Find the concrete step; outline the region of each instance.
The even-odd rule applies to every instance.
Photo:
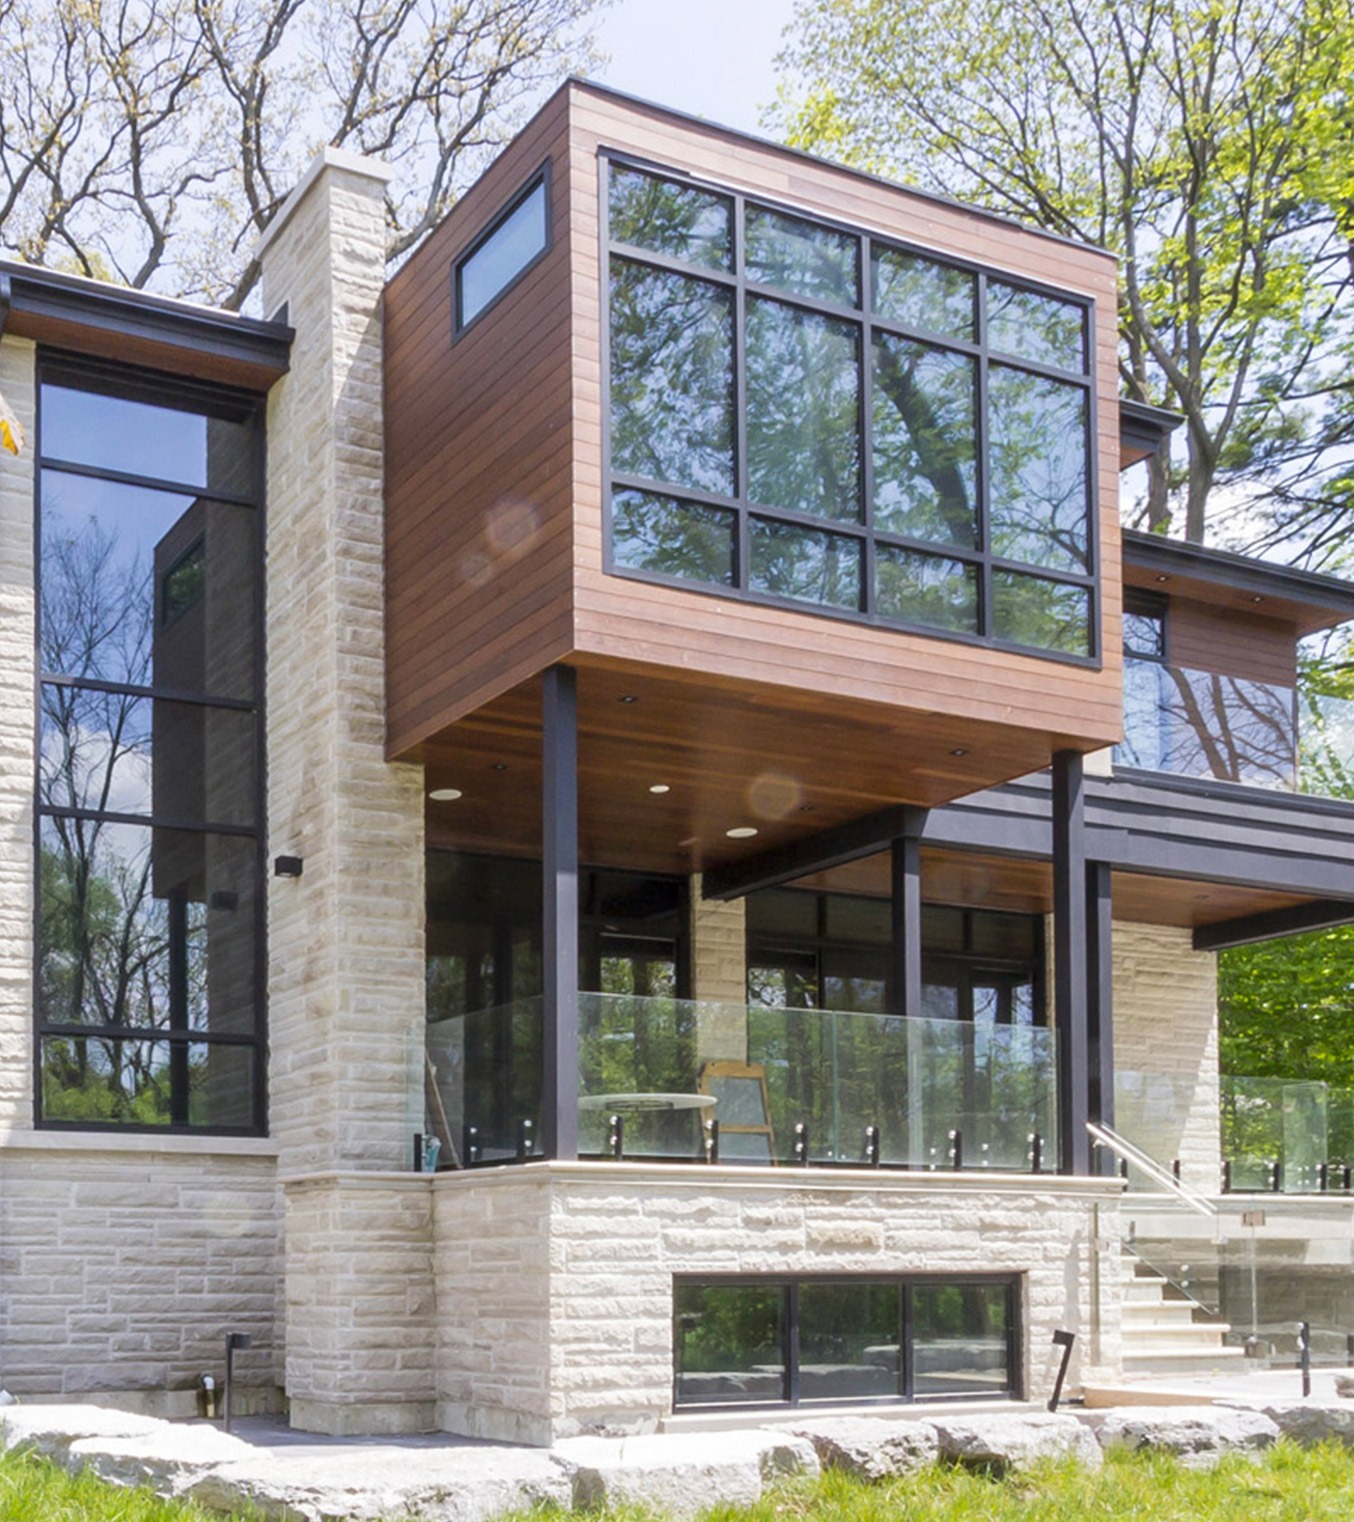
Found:
[[[1193,1324],[1196,1308],[1191,1301],[1182,1300],[1158,1300],[1154,1302],[1126,1302],[1122,1308],[1126,1325],[1135,1325],[1156,1320],[1184,1324]]]
[[[1173,1375],[1196,1374],[1205,1375],[1243,1360],[1245,1351],[1238,1347],[1219,1346],[1210,1348],[1196,1346],[1189,1348],[1138,1351],[1126,1348],[1123,1357],[1124,1375],[1138,1375],[1157,1373]]]
[[[1166,1323],[1160,1323],[1134,1327],[1124,1341],[1125,1353],[1145,1353],[1178,1349],[1195,1351],[1221,1346],[1221,1336],[1231,1329],[1222,1325],[1192,1324],[1184,1326]]]

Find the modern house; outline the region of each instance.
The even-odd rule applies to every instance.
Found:
[[[1354,616],[1345,583],[1119,529],[1119,470],[1162,445],[1174,419],[1118,399],[1115,264],[1106,254],[574,81],[557,92],[393,279],[383,261],[385,167],[329,150],[262,240],[263,322],[0,263],[0,386],[31,444],[0,466],[0,1378],[22,1398],[91,1397],[180,1411],[232,1330],[251,1334],[240,1377],[309,1431],[453,1431],[531,1442],[844,1403],[1043,1398],[1070,1330],[1073,1385],[1122,1374],[1127,1331],[1118,1132],[1204,1196],[1219,1190],[1216,950],[1354,918],[1354,805],[1297,794],[1297,640]]]

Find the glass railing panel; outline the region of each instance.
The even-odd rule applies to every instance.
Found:
[[[1321,1082],[1225,1075],[1221,1081],[1223,1152],[1228,1164],[1229,1186],[1233,1192],[1272,1192],[1301,1194],[1344,1189],[1345,1168],[1354,1162],[1354,1091]]]
[[[1130,1280],[1138,1272],[1166,1280],[1175,1293],[1209,1314],[1218,1314],[1223,1302],[1223,1250],[1227,1240],[1216,1216],[1202,1215],[1178,1198],[1159,1192],[1126,1195],[1118,1223],[1122,1243],[1130,1262]]]
[[[1297,724],[1296,693],[1293,687],[1131,658],[1124,662],[1124,739],[1114,750],[1115,764],[1207,780],[1213,779],[1292,790],[1297,782]]]
[[[579,996],[579,1150],[585,1156],[694,1160],[705,1158],[709,1121],[719,1121],[719,1159],[725,1163],[865,1165],[1029,1171],[1036,1136],[1043,1170],[1056,1169],[1056,1054],[1052,1030],[814,1009],[765,1008],[654,996],[588,993]],[[510,1161],[532,1153],[539,1120],[542,1065],[542,1001],[532,999],[428,1022],[426,1033],[426,1128],[443,1139],[444,1156],[472,1164]]]
[[[622,1117],[625,1156],[700,1156],[703,1121],[718,1120],[721,1161],[790,1164],[798,1161],[855,1166],[870,1161],[874,1148],[882,1165],[954,1167],[956,1141],[963,1166],[1025,1171],[1030,1167],[1030,1135],[1040,1134],[1046,1168],[1055,1167],[1056,1081],[1053,1032],[1042,1028],[987,1026],[844,1011],[774,1008],[616,995],[583,995],[580,1019],[580,1146],[603,1153],[611,1140],[610,1114]]]
[[[462,1163],[510,1161],[529,1148],[539,1125],[542,1061],[542,1000],[534,998],[431,1021],[426,1026],[428,1129],[449,1145]]]
[[[1335,798],[1354,799],[1354,701],[1309,690],[1303,692],[1300,704],[1300,723],[1299,790],[1304,793]]]

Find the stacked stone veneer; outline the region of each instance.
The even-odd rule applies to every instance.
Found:
[[[222,1376],[224,1331],[251,1333],[253,1348],[237,1357],[237,1376],[255,1404],[270,1397],[275,1384],[272,1331],[279,1260],[274,1164],[270,1157],[215,1157],[184,1151],[161,1139],[156,1151],[131,1152],[114,1141],[64,1134],[59,1151],[10,1137],[0,1156],[0,1378],[13,1395],[89,1398],[102,1395],[164,1415],[191,1415],[200,1375]]]
[[[1220,1131],[1216,957],[1211,952],[1194,952],[1189,929],[1117,921],[1113,928],[1114,1052],[1116,1071],[1116,1129],[1166,1165],[1179,1158],[1184,1181],[1198,1189],[1214,1192],[1219,1187]]]
[[[271,853],[302,857],[303,877],[272,881],[269,894],[270,1108],[284,1193],[286,1383],[294,1426],[329,1432],[416,1430],[432,1422],[431,1367],[413,1367],[402,1339],[427,1337],[429,1214],[421,1181],[389,1176],[410,1166],[411,1131],[422,1124],[424,993],[424,848],[422,768],[385,762],[383,437],[381,301],[385,277],[385,166],[326,149],[270,227],[260,250],[265,311],[284,308],[295,333],[290,372],[270,393],[268,488],[268,802]]]
[[[834,1175],[831,1179],[795,1170],[654,1168],[639,1165],[543,1164],[438,1178],[433,1186],[438,1422],[449,1431],[538,1444],[588,1430],[651,1430],[673,1411],[673,1275],[709,1273],[1011,1273],[1021,1275],[1024,1360],[1030,1396],[1045,1396],[1054,1373],[1053,1329],[1066,1326],[1080,1332],[1073,1382],[1085,1368],[1116,1368],[1119,1357],[1118,1260],[1103,1213],[1117,1211],[1118,1183],[964,1175]]]

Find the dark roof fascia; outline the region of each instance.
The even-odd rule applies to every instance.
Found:
[[[665,117],[738,142],[750,144],[800,162],[808,163],[936,205],[943,206],[1028,235],[1093,254],[1118,264],[1117,256],[1096,244],[1061,234],[969,204],[957,198],[902,183],[884,176],[782,144],[743,129],[735,128],[615,88],[581,76],[569,76],[562,89],[581,88],[608,99],[656,113]]]
[[[1307,571],[1209,547],[1134,530],[1123,531],[1124,564],[1158,574],[1177,575],[1245,593],[1290,601],[1334,614],[1333,622],[1354,617],[1354,583],[1328,574]]]
[[[1171,433],[1184,422],[1183,416],[1170,410],[1127,398],[1119,398],[1120,442],[1142,451],[1142,457],[1156,454],[1165,447]]]
[[[0,318],[27,318],[76,326],[127,339],[198,352],[224,361],[257,367],[277,377],[288,372],[294,330],[289,326],[18,263],[0,260]]]

